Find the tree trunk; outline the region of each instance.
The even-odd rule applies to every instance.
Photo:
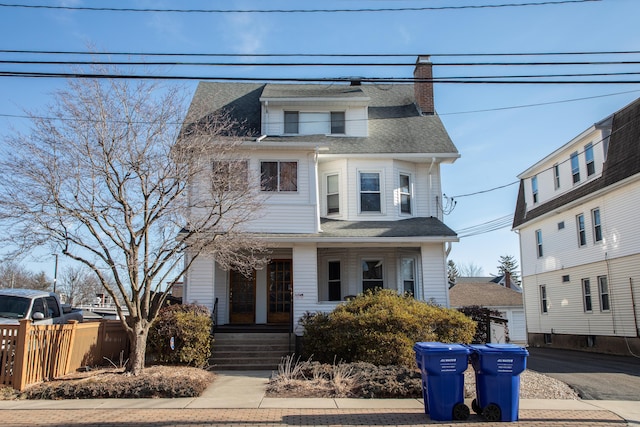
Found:
[[[145,360],[147,339],[150,323],[136,318],[131,326],[131,332],[129,336],[131,346],[128,363],[126,369],[133,375],[139,375],[143,370],[145,366]]]

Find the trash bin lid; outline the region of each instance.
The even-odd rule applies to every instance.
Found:
[[[422,353],[450,353],[465,354],[469,354],[470,352],[469,348],[465,345],[452,343],[430,342],[417,342],[414,346],[414,351]]]
[[[528,356],[528,351],[524,348],[514,344],[508,344],[488,343],[483,345],[472,345],[471,349],[476,351],[480,353],[508,353],[513,355],[517,355]]]

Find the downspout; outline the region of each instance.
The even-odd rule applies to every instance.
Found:
[[[314,152],[314,168],[316,188],[315,192],[316,212],[316,232],[321,233],[322,231],[321,227],[320,214],[320,186],[318,170],[318,158],[319,148],[317,145]]]
[[[431,172],[432,174],[432,169],[436,159],[435,157],[432,157],[430,166],[429,167],[428,171],[429,189],[429,193],[432,194],[433,190],[432,177]],[[436,194],[436,218],[440,219],[438,213],[437,204],[437,200],[438,196]],[[433,209],[430,210],[433,212]]]

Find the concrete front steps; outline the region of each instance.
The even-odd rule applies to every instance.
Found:
[[[243,332],[219,330],[215,332],[212,354],[210,364],[213,370],[276,370],[282,358],[292,353],[295,343],[295,336],[286,332]]]

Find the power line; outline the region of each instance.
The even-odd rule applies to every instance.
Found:
[[[391,53],[371,54],[357,53],[353,54],[345,53],[258,53],[197,53],[143,52],[124,52],[114,51],[110,52],[72,51],[19,50],[5,49],[0,49],[0,53],[72,55],[111,56],[117,56],[121,55],[132,56],[184,56],[189,57],[193,56],[198,57],[202,56],[209,57],[326,57],[372,58],[387,57],[392,58],[405,57],[417,58],[425,53]],[[555,52],[518,52],[470,53],[430,53],[429,56],[434,57],[478,57],[531,56],[565,56],[588,55],[631,55],[640,54],[640,51],[636,50],[630,51],[624,50],[622,51],[577,51]]]
[[[409,12],[451,10],[478,9],[490,9],[512,7],[522,7],[545,6],[597,2],[602,0],[561,0],[557,1],[550,1],[519,3],[485,4],[479,5],[444,6],[416,7],[386,8],[333,9],[179,9],[135,8],[94,7],[78,6],[31,5],[0,3],[0,7],[11,8],[44,9],[83,11],[116,12],[134,12],[138,13],[142,12],[167,13],[196,13],[219,14],[238,13],[251,14],[274,13],[347,13],[366,12],[370,13],[383,12]]]
[[[497,84],[501,85],[530,84],[556,84],[560,85],[575,84],[584,84],[588,85],[599,84],[640,84],[640,79],[616,80],[529,80],[520,78],[520,80],[494,80],[494,76],[475,79],[469,78],[447,78],[417,79],[410,77],[327,77],[320,78],[280,77],[249,77],[207,76],[165,75],[133,74],[120,74],[106,73],[102,74],[75,72],[43,72],[21,71],[0,71],[0,77],[41,78],[74,78],[93,79],[174,80],[228,81],[245,82],[287,82],[310,83],[347,83],[355,80],[365,83],[419,83],[470,84]],[[612,78],[616,73],[606,73]],[[496,77],[504,79],[506,77]]]

